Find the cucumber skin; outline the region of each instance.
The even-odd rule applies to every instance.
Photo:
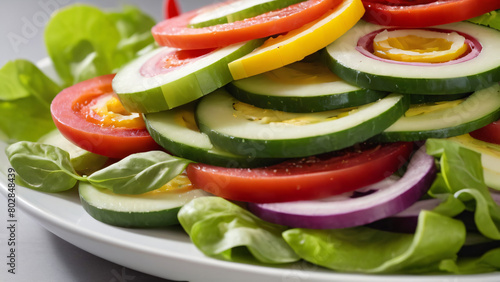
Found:
[[[197,162],[224,167],[240,167],[247,168],[260,167],[277,163],[283,160],[282,159],[258,158],[246,155],[237,155],[233,156],[227,155],[226,156],[200,148],[192,147],[172,140],[163,135],[151,125],[151,122],[145,117],[146,126],[152,138],[162,147],[171,153],[177,156]]]
[[[472,92],[489,87],[500,80],[500,66],[478,74],[469,76],[441,79],[425,79],[407,78],[388,76],[380,76],[352,69],[339,63],[329,55],[325,48],[323,56],[325,62],[331,71],[346,81],[363,88],[407,94],[438,95],[458,94]]]
[[[191,102],[225,85],[234,80],[229,70],[228,63],[236,59],[249,53],[264,42],[264,39],[255,39],[247,42],[240,48],[232,53],[209,66],[202,68],[179,79],[165,84],[152,87],[143,91],[133,92],[123,92],[115,91],[124,107],[130,112],[147,113],[163,111]],[[180,100],[169,104],[164,93],[176,93]],[[140,57],[135,60],[142,59]],[[168,95],[173,96],[173,94]]]
[[[241,101],[261,108],[277,110],[288,112],[300,113],[317,112],[344,108],[358,106],[374,102],[386,96],[388,92],[384,92],[368,89],[363,89],[346,93],[308,97],[280,97],[269,95],[251,93],[235,86],[233,83],[228,83],[225,88],[232,96]]]
[[[80,197],[81,203],[86,212],[95,219],[104,223],[116,226],[130,228],[151,228],[171,226],[179,224],[177,217],[178,212],[181,207],[172,208],[172,209],[158,211],[139,213],[121,212],[110,210],[95,208],[97,207],[90,205],[81,195]]]
[[[462,93],[460,94],[438,95],[428,95],[412,94],[408,94],[410,98],[410,103],[412,104],[416,104],[429,103],[436,102],[451,101],[465,98],[471,95],[471,93]]]
[[[380,133],[391,125],[407,111],[410,105],[408,97],[404,96],[392,109],[380,114],[380,122],[365,122],[353,128],[327,135],[285,140],[261,140],[240,138],[226,135],[213,131],[202,123],[199,119],[197,120],[200,130],[209,136],[210,140],[216,145],[236,154],[244,152],[251,152],[261,158],[290,158],[310,156],[342,149],[367,140]]]
[[[445,138],[457,136],[469,133],[499,119],[500,119],[500,108],[495,112],[491,113],[479,119],[462,124],[452,127],[447,128],[424,131],[404,131],[384,132],[372,138],[373,141],[380,142],[414,141],[419,141],[431,138]]]
[[[494,108],[487,114],[469,121],[449,127],[425,130],[426,129],[397,131],[395,130],[387,130],[378,135],[373,138],[374,141],[381,142],[410,141],[419,141],[431,138],[445,138],[462,135],[471,132],[499,119],[500,119],[500,107],[499,105],[496,109]],[[500,95],[500,88],[495,85],[490,88],[493,92],[492,95]],[[480,104],[485,101],[476,101],[476,94],[474,93],[469,96],[476,104]],[[466,115],[467,112],[458,114],[452,115],[457,118],[464,118],[460,114]],[[500,104],[498,100],[493,104],[489,104],[494,106]],[[489,91],[489,89],[485,89],[481,91]],[[434,121],[439,124],[439,120]],[[492,101],[490,100],[486,102]]]

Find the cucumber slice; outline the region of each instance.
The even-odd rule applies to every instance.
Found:
[[[481,154],[481,159],[483,170],[484,179],[487,186],[496,190],[500,190],[500,146],[495,144],[490,143],[475,139],[468,134],[458,136],[449,138],[447,139],[451,141],[456,142],[465,147]]]
[[[263,40],[254,40],[244,43],[236,44],[213,51],[201,57],[194,63],[189,63],[167,72],[149,76],[141,75],[141,68],[146,64],[160,63],[163,55],[179,50],[167,47],[158,48],[138,58],[127,65],[117,73],[112,83],[113,89],[126,109],[131,112],[137,112],[146,113],[167,110],[195,100],[225,85],[233,80],[228,68],[228,63],[248,53],[261,44]]]
[[[462,93],[460,94],[438,95],[426,95],[412,94],[408,95],[410,99],[410,104],[416,104],[429,103],[438,102],[451,101],[461,99],[463,99],[471,95],[473,93]]]
[[[182,206],[194,198],[212,195],[200,189],[185,189],[181,188],[170,191],[156,192],[154,191],[139,195],[122,195],[116,194],[107,189],[98,188],[86,182],[79,182],[79,193],[82,205],[87,212],[94,218],[107,224],[124,227],[141,228],[148,228],[169,226],[178,224],[177,213]]]
[[[235,1],[229,1],[218,4],[216,7],[211,6],[210,5],[206,11],[200,9],[200,13],[190,21],[189,26],[193,28],[198,28],[234,22],[249,18],[274,10],[281,9],[294,4],[305,1],[306,0],[237,0]]]
[[[77,146],[65,138],[59,131],[60,130],[55,129],[40,138],[37,142],[40,143],[55,146],[69,153],[70,157],[70,161],[72,166],[78,174],[88,175],[100,169],[105,165],[108,160],[108,157],[89,152]]]
[[[344,81],[334,74],[323,64],[315,60],[304,60],[280,68],[275,70],[229,83],[226,88],[233,96],[239,100],[253,105],[258,107],[289,112],[316,112],[357,106],[373,102],[386,96],[387,92],[376,91],[357,87]]]
[[[358,40],[363,36],[375,31],[384,29],[384,27],[377,25],[360,21],[357,25],[325,49],[328,64],[332,71],[345,80],[361,87],[392,92],[414,94],[454,94],[471,92],[488,87],[494,83],[500,81],[500,57],[497,52],[500,45],[500,33],[493,29],[466,22],[460,22],[447,25],[439,26],[440,29],[457,31],[472,36],[483,46],[478,55],[467,60],[458,60],[453,62],[434,64],[404,64],[381,60],[370,57],[359,51]]]
[[[287,158],[308,156],[336,150],[348,147],[359,142],[364,141],[381,132],[402,116],[409,106],[408,100],[401,95],[391,94],[375,102],[356,108],[326,111],[315,113],[288,113],[257,108],[239,101],[222,89],[204,97],[197,106],[196,117],[200,130],[208,135],[212,143],[229,151],[238,154],[252,152],[258,157],[265,157]]]
[[[210,141],[207,135],[199,131],[196,124],[194,114],[195,104],[194,102],[176,108],[171,110],[148,114],[144,115],[146,126],[152,137],[158,144],[174,155],[194,161],[218,166],[229,167],[258,167],[276,163],[281,159],[265,159],[257,158],[250,152],[244,155],[237,155],[223,150],[214,146]]]
[[[452,107],[442,109],[414,116],[405,116],[401,118],[379,135],[375,137],[375,140],[392,142],[393,141],[412,141],[423,140],[429,138],[443,138],[465,134],[484,126],[500,118],[500,86],[498,83],[490,87],[474,92],[461,103]]]

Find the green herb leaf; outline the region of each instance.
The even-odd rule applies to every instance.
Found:
[[[86,5],[75,4],[59,10],[54,14],[46,26],[44,35],[47,51],[54,64],[55,69],[67,86],[72,85],[77,82],[92,78],[97,76],[111,73],[115,67],[113,64],[113,54],[120,40],[120,35],[113,22],[98,8]]]
[[[46,192],[58,192],[68,190],[75,186],[78,180],[84,180],[74,170],[71,164],[69,154],[65,151],[54,146],[23,141],[12,144],[6,148],[6,154],[12,166],[23,182],[33,189],[40,190]]]
[[[118,194],[140,194],[160,188],[185,170],[186,166],[192,161],[172,156],[162,151],[150,151],[148,152],[133,154],[123,159],[118,162],[96,172],[90,175],[87,180],[92,184],[98,187],[109,189]]]
[[[446,260],[441,263],[440,268],[448,272],[462,275],[469,274],[476,274],[481,273],[492,272],[500,270],[500,248],[495,248],[478,257],[459,258],[458,260]]]
[[[490,27],[495,29],[500,30],[500,17],[499,10],[495,10],[497,11],[492,11],[488,13],[486,13],[482,15],[468,20],[469,21],[473,23]]]
[[[23,60],[16,60],[9,62],[0,69],[0,113],[0,139],[6,142],[11,143],[18,141],[35,141],[46,133],[55,128],[49,110],[52,99],[60,92],[61,88],[53,81],[44,74],[39,68],[29,61]]]
[[[217,197],[201,197],[193,200],[182,207],[178,214],[178,218],[185,231],[190,235],[192,241],[205,255],[227,260],[240,261],[244,259],[241,255],[241,247],[246,247],[251,257],[262,263],[288,263],[300,260],[290,247],[286,244],[281,235],[286,227],[269,223],[257,217],[245,209],[224,199]],[[246,258],[247,262],[252,259]]]
[[[108,16],[114,23],[121,37],[121,38],[118,44],[114,59],[115,59],[114,66],[122,66],[146,50],[154,48],[155,42],[150,29],[155,25],[155,21],[150,16],[145,14],[139,9],[133,6],[124,6],[123,12],[117,12],[109,13]]]
[[[464,203],[467,208],[475,213],[474,220],[478,229],[484,236],[494,239],[500,239],[500,208],[493,199],[488,188],[484,182],[483,171],[481,160],[481,154],[462,146],[460,143],[452,141],[448,139],[429,139],[426,143],[428,153],[440,158],[441,174],[431,188],[429,193],[435,195],[449,193]]]
[[[415,234],[394,233],[362,227],[343,229],[322,230],[302,229],[292,229],[284,232],[283,237],[299,256],[312,263],[338,271],[369,273],[419,273],[439,270],[440,261],[454,258],[464,242],[466,232],[463,223],[457,220],[428,211],[422,211],[419,216],[418,225]]]
[[[48,53],[53,62],[57,72],[67,86],[90,78],[115,72],[124,64],[137,56],[139,50],[155,42],[150,33],[150,28],[154,25],[154,21],[136,8],[126,7],[123,13],[105,13],[98,8],[87,5],[76,4],[57,11],[50,20],[45,30],[45,42]]]

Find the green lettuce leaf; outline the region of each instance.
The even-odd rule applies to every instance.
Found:
[[[114,23],[120,35],[120,40],[117,46],[117,52],[115,52],[114,63],[117,66],[121,66],[127,63],[132,59],[136,57],[143,52],[155,47],[155,42],[150,29],[155,25],[155,21],[149,16],[145,14],[139,9],[133,6],[124,6],[123,12],[113,12],[108,14],[108,16]]]
[[[154,21],[149,17],[136,8],[128,7],[121,13],[106,13],[94,6],[75,4],[57,11],[48,23],[44,33],[46,48],[57,72],[66,86],[98,76],[116,72],[124,64],[136,57],[139,50],[154,42],[152,37],[145,32],[154,25]]]
[[[499,10],[495,10],[497,11],[492,11],[488,13],[486,13],[482,15],[468,20],[470,22],[486,26],[499,30],[500,30],[500,17]]]
[[[0,70],[0,113],[0,140],[10,143],[22,140],[31,141],[35,141],[43,135],[55,128],[49,111],[51,100],[62,90],[56,83],[49,78],[34,64],[26,60],[19,59],[5,64]]]
[[[496,248],[487,252],[479,257],[472,257],[460,258],[457,260],[445,260],[441,262],[440,269],[451,273],[464,275],[465,274],[475,274],[491,272],[498,271],[500,270],[500,248]]]
[[[322,230],[304,229],[291,229],[284,232],[283,237],[299,256],[312,263],[337,271],[367,273],[423,273],[439,271],[439,263],[444,260],[454,260],[458,251],[464,243],[466,234],[464,224],[460,221],[428,211],[422,211],[419,216],[418,225],[415,234],[394,233],[363,227],[343,229]]]
[[[274,264],[296,262],[299,258],[287,244],[281,236],[286,227],[266,222],[257,217],[245,209],[224,199],[217,197],[204,197],[195,199],[190,202],[181,208],[178,215],[178,219],[185,231],[189,234],[192,241],[205,255],[227,260],[238,261],[242,261],[236,253],[240,253],[239,247],[246,247],[249,252],[258,262]]]
[[[427,153],[438,158],[441,169],[441,173],[430,189],[429,194],[436,196],[450,194],[461,201],[468,210],[474,212],[474,221],[479,231],[485,236],[492,239],[500,240],[500,207],[493,199],[489,190],[484,181],[482,164],[481,163],[481,154],[462,146],[460,143],[451,141],[446,139],[429,139],[426,143]]]

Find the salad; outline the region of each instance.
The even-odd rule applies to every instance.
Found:
[[[55,193],[77,188],[83,208],[98,221],[127,228],[151,228],[180,225],[198,249],[208,256],[225,260],[279,266],[302,260],[334,271],[347,273],[472,274],[498,271],[500,267],[500,55],[500,21],[497,17],[498,1],[467,1],[285,0],[240,0],[216,3],[183,14],[175,1],[165,1],[165,20],[157,23],[135,7],[126,7],[120,12],[107,12],[88,5],[73,5],[57,11],[46,26],[45,39],[50,59],[61,80],[53,81],[31,62],[24,60],[9,61],[2,69],[0,137],[9,144],[5,153],[17,174],[16,181],[26,188]],[[450,15],[450,8],[461,12]]]

